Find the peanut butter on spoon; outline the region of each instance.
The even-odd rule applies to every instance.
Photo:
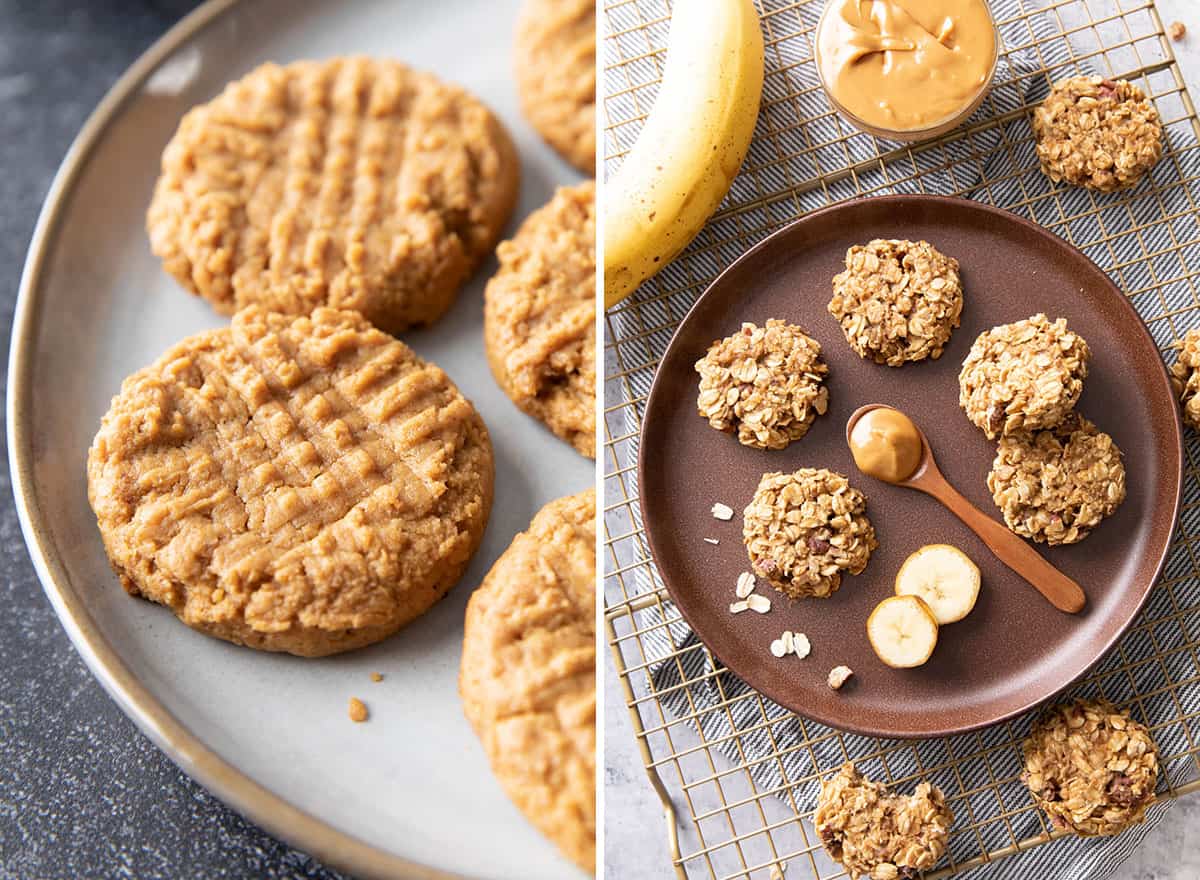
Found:
[[[830,0],[817,31],[816,54],[821,78],[834,103],[857,121],[882,134],[920,131],[964,118],[979,104],[993,74],[997,58],[996,29],[985,0]]]
[[[927,439],[921,430],[902,412],[886,405],[872,404],[858,409],[849,418],[846,431],[847,441],[858,468],[867,475],[898,486],[915,489],[934,497],[977,534],[998,559],[1037,589],[1056,608],[1069,613],[1081,612],[1086,603],[1085,595],[1077,583],[1054,567],[1026,542],[977,508],[950,485],[938,468]]]

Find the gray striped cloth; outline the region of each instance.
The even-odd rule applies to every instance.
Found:
[[[1066,188],[1047,200],[1051,185],[1039,170],[1025,114],[925,152],[904,153],[889,163],[875,162],[881,143],[831,118],[808,49],[822,3],[758,0],[769,47],[763,113],[747,165],[761,170],[739,176],[725,205],[756,206],[710,224],[682,258],[662,272],[654,292],[675,292],[608,318],[617,347],[606,349],[606,375],[638,363],[657,363],[675,326],[705,285],[749,245],[804,212],[856,195],[898,192],[956,193],[1017,212],[1079,242],[1110,240],[1082,248],[1127,291],[1146,289],[1133,303],[1149,319],[1152,333],[1165,354],[1200,317],[1188,267],[1200,267],[1198,151],[1169,70],[1138,80],[1155,98],[1167,126],[1170,154],[1131,197],[1106,197]],[[1019,743],[1033,719],[1028,716],[974,735],[911,744],[842,734],[769,705],[768,717],[785,719],[764,729],[758,700],[740,699],[750,688],[727,671],[711,679],[711,657],[693,649],[677,661],[653,663],[649,672],[666,708],[680,716],[699,709],[698,727],[735,765],[748,764],[758,790],[779,790],[805,812],[815,806],[814,774],[828,773],[850,757],[875,778],[925,776],[948,793],[971,792],[954,803],[960,829],[969,822],[974,832],[952,834],[950,853],[956,864],[1043,832],[1044,826],[1017,776],[1020,770]],[[1200,633],[1200,611],[1178,616],[1178,608],[1200,608],[1200,580],[1191,577],[1153,594],[1139,622],[1152,624],[1128,635],[1074,695],[1109,697],[1151,725],[1165,762],[1164,777],[1177,786],[1195,774],[1186,750],[1199,732],[1175,720],[1200,708],[1194,654],[1167,651]],[[990,100],[972,121],[1005,115],[1044,98],[1051,80],[1096,69],[1099,31],[1073,31],[1068,8],[1045,0],[992,0],[1007,53]],[[664,0],[632,0],[606,9],[605,76],[609,122],[637,117],[649,107],[658,70],[653,51],[666,47],[669,11]],[[1161,818],[1170,802],[1152,808],[1149,822],[1112,839],[1063,839],[976,869],[973,878],[1106,878]],[[620,436],[636,429],[620,403],[645,398],[654,374],[649,365],[606,387],[610,434]],[[642,640],[651,662],[696,644],[695,637],[674,612],[667,623],[648,619]],[[608,131],[607,155],[626,150],[637,136],[637,125],[615,125]],[[1165,576],[1196,574],[1184,543],[1176,543]],[[1110,53],[1118,74],[1150,63],[1143,55]],[[641,592],[662,587],[652,564],[637,568],[636,587]],[[803,182],[853,167],[855,173],[825,187],[805,188]],[[615,446],[620,468],[636,466],[637,441]],[[1189,476],[1184,503],[1200,501],[1200,486]],[[762,760],[776,751],[807,740],[810,746],[788,751],[781,760]],[[1200,460],[1200,445],[1190,433],[1187,451],[1192,462]],[[626,534],[630,524],[612,521],[609,534]],[[1184,515],[1184,538],[1200,529]],[[640,510],[633,504],[634,527],[641,529]],[[1164,659],[1137,664],[1163,651]]]

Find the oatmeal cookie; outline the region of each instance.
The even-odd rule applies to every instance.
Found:
[[[1146,727],[1105,701],[1075,701],[1055,706],[1040,717],[1023,745],[1024,763],[1022,779],[1037,802],[1058,829],[1068,829],[1081,836],[1113,835],[1144,819],[1148,807],[1154,800],[1158,769],[1157,749]]]
[[[254,648],[316,657],[356,648],[383,639],[424,612],[455,584],[481,541],[493,496],[493,453],[488,433],[479,415],[441,369],[418,358],[408,347],[370,326],[359,313],[318,308],[311,316],[285,316],[250,307],[236,315],[230,327],[190,336],[122,384],[90,449],[87,468],[89,497],[112,565],[127,591],[167,606],[185,623],[208,634]]]
[[[823,845],[832,858],[844,866],[852,880],[863,877],[879,880],[916,880],[919,874],[934,867],[945,852],[953,816],[941,791],[927,782],[920,782],[911,796],[892,795],[885,786],[861,776],[852,763],[846,762],[832,778],[822,781],[813,821]]]
[[[516,35],[516,81],[524,115],[544,139],[561,155],[585,174],[594,175],[596,156],[595,112],[596,8],[594,0],[525,0],[519,16]]]
[[[147,222],[152,248],[170,274],[225,315],[251,304],[288,314],[307,314],[320,305],[359,311],[378,327],[392,333],[436,321],[452,303],[461,284],[493,248],[512,211],[517,193],[519,162],[509,135],[491,112],[467,92],[394,61],[340,57],[326,61],[261,66],[185,116],[165,151]]]
[[[942,254],[927,242],[876,239],[863,246],[856,245],[846,252],[845,271],[833,278],[833,296],[827,310],[839,323],[852,349],[865,359],[895,367],[911,362],[940,357],[955,328],[959,326],[963,300],[958,261]]]
[[[1091,353],[1085,339],[1068,330],[1065,318],[1050,322],[1043,313],[1027,319],[996,327],[980,335],[973,344],[960,373],[960,404],[971,421],[991,439],[1023,431],[1033,431],[1057,426],[1071,412],[1081,395]]]
[[[745,322],[739,332],[713,343],[704,357],[694,365],[700,376],[698,403],[698,412],[713,428],[735,434],[742,445],[765,449],[781,449],[806,434],[818,415],[827,412],[829,392],[823,383],[829,369],[820,357],[821,346],[800,327],[770,318],[764,327]]]
[[[552,431],[589,457],[595,458],[595,276],[595,183],[590,180],[577,186],[560,188],[550,202],[526,219],[513,240],[502,243],[498,249],[500,269],[486,287],[484,337],[488,360],[495,378],[508,396],[524,411],[545,423]]]
[[[1183,421],[1194,429],[1200,430],[1200,355],[1200,328],[1194,328],[1187,333],[1181,344],[1177,360],[1170,370],[1172,386],[1180,403]]]
[[[1036,541],[1056,545],[1076,543],[1084,538],[1123,502],[1126,494],[1125,473],[1120,451],[1110,436],[1076,413],[1072,413],[1064,422],[1052,429],[1002,437],[986,483],[1007,525],[1013,532]]]
[[[467,609],[459,685],[466,716],[480,739],[500,784],[525,815],[582,869],[595,872],[595,580],[596,494],[590,490],[548,503],[534,518],[528,530],[517,535],[471,598]]]
[[[1134,185],[1162,156],[1163,127],[1157,112],[1140,88],[1124,80],[1111,80],[1096,76],[1076,76],[1055,84],[1045,101],[1034,112],[1032,124],[1037,143],[1037,152],[1043,172],[1053,180],[1111,193]]]
[[[778,590],[791,597],[827,597],[839,589],[843,573],[858,574],[864,570],[877,543],[874,530],[865,513],[866,498],[860,491],[851,487],[845,476],[822,469],[800,469],[793,474],[769,473],[763,476],[743,516],[743,538],[754,571]]]

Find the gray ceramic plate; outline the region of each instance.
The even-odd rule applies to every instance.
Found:
[[[108,566],[86,497],[84,462],[92,436],[121,380],[187,334],[225,323],[205,303],[179,290],[150,252],[142,225],[161,151],[184,112],[260,62],[359,53],[395,57],[467,86],[501,115],[521,149],[524,179],[514,224],[577,175],[544,146],[520,115],[511,75],[511,36],[518,0],[443,3],[354,0],[217,0],[183,21],[129,71],[82,130],[47,199],[30,252],[16,316],[8,394],[11,465],[27,543],[47,592],[79,652],[119,704],[180,766],[245,815],[306,850],[362,876],[559,878],[578,874],[524,819],[501,792],[462,714],[456,688],[464,604],[490,565],[545,501],[593,485],[594,466],[515,409],[495,385],[482,354],[482,287],[495,262],[486,264],[446,318],[430,330],[405,338],[418,352],[442,365],[482,413],[492,433],[497,459],[496,503],[483,546],[461,584],[432,612],[384,644],[343,657],[314,661],[252,652],[191,632],[163,608],[125,596]],[[349,696],[361,696],[373,711],[370,723],[354,726],[345,715]],[[370,683],[373,670],[386,674],[383,683]]]

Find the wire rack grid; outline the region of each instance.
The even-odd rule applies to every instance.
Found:
[[[1019,719],[953,739],[915,742],[851,736],[794,715],[741,684],[690,634],[657,577],[641,527],[635,451],[645,397],[661,351],[693,300],[721,269],[756,242],[807,210],[855,197],[898,191],[963,194],[1013,211],[1052,229],[1103,266],[1136,305],[1166,357],[1185,331],[1200,324],[1200,125],[1153,0],[996,0],[993,8],[1016,11],[997,17],[1002,63],[992,94],[967,125],[932,142],[905,147],[854,131],[829,108],[812,72],[813,23],[822,0],[757,0],[765,39],[767,74],[755,143],[730,194],[704,231],[680,259],[605,317],[604,581],[606,632],[645,768],[666,812],[670,854],[680,878],[838,877],[842,870],[824,854],[809,818],[819,778],[850,757],[868,774],[903,788],[925,778],[939,784],[957,818],[939,878],[1030,850],[1058,837],[1020,783],[1020,744],[1031,719]],[[1146,608],[1117,648],[1072,691],[1111,699],[1148,724],[1162,752],[1159,804],[1200,788],[1200,442],[1190,433],[1185,450],[1186,486],[1180,524],[1164,574]],[[1052,82],[1080,70],[1133,80],[1152,98],[1165,125],[1166,149],[1151,178],[1127,193],[1108,197],[1052,185],[1039,172],[1027,115]],[[665,56],[671,8],[661,0],[603,0],[606,171],[616,169],[653,104]]]

